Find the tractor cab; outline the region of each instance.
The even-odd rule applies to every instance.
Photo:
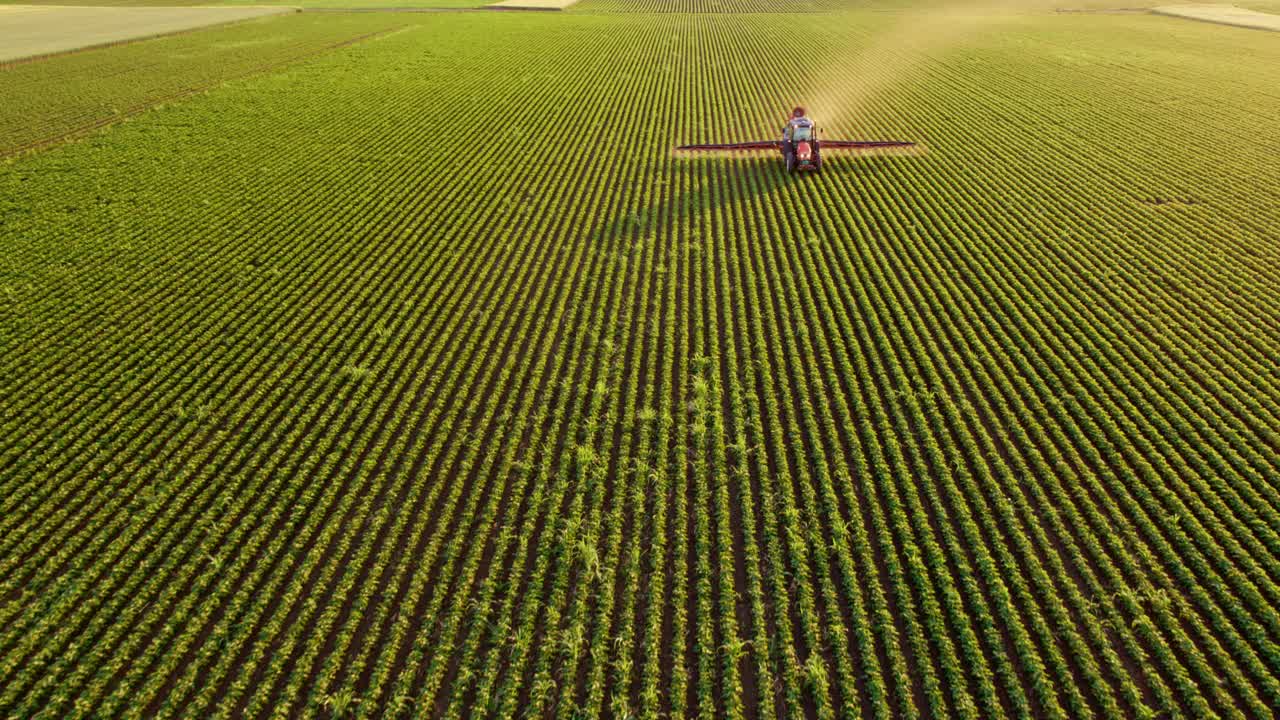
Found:
[[[792,124],[790,128],[789,138],[781,144],[787,171],[793,173],[797,171],[818,170],[821,166],[821,160],[817,130],[815,125],[808,121]]]

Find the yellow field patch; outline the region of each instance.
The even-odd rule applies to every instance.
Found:
[[[291,7],[107,7],[0,5],[0,62],[73,50],[93,46],[170,33],[256,17],[293,12]]]
[[[1228,5],[1175,5],[1153,8],[1153,13],[1249,28],[1280,31],[1280,15],[1265,13]]]

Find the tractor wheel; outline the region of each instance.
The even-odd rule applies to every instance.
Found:
[[[822,160],[821,155],[819,150],[815,149],[813,153],[813,157],[812,161],[814,170],[816,171],[820,171],[822,166]]]
[[[786,172],[794,174],[796,167],[796,157],[794,153],[788,152],[785,157]]]

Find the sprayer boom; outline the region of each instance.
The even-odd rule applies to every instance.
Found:
[[[676,147],[678,152],[696,152],[700,151],[723,152],[774,150],[781,152],[788,172],[821,170],[823,150],[866,150],[913,147],[914,143],[903,141],[872,141],[820,140],[816,128],[810,124],[799,129],[793,134],[789,131],[785,140],[720,143],[690,144]]]
[[[711,143],[682,145],[674,148],[678,151],[690,152],[703,151],[737,151],[774,150],[782,148],[783,141],[753,141],[737,143]],[[820,140],[820,146],[824,149],[873,149],[882,148],[913,147],[915,143],[903,141],[857,141],[835,140]]]

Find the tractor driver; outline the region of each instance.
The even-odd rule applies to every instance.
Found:
[[[813,123],[806,115],[805,107],[798,106],[793,109],[791,116],[783,129],[782,140],[785,142],[791,142],[794,130],[798,127],[812,127]]]
[[[796,154],[795,137],[797,129],[808,129],[813,127],[813,121],[806,117],[804,109],[797,105],[795,109],[791,111],[791,118],[787,120],[787,124],[782,129],[782,156],[787,159],[787,170],[791,170],[792,156]]]

